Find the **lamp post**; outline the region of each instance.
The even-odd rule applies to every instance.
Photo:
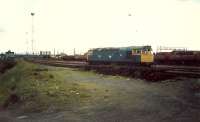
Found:
[[[31,13],[32,19],[32,33],[31,40],[32,52],[33,56],[34,54],[34,44],[33,46],[34,40],[34,17],[35,13]]]

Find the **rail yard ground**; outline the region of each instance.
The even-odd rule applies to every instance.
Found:
[[[157,82],[148,82],[144,80],[130,78],[128,77],[103,75],[104,74],[97,74],[91,71],[81,71],[77,69],[40,65],[31,63],[24,61],[18,61],[17,65],[11,69],[0,75],[0,103],[1,107],[0,114],[0,121],[5,122],[34,122],[103,122],[147,122],[145,121],[154,122],[200,122],[200,79],[187,78],[179,77],[174,79]]]
[[[196,78],[200,78],[200,67],[198,66],[178,65],[161,65],[157,64],[145,65],[128,65],[130,64],[125,65],[109,64],[105,65],[103,64],[99,64],[93,65],[85,61],[67,61],[51,59],[47,60],[43,59],[35,59],[33,60],[28,60],[35,63],[36,63],[54,66],[65,67],[78,68],[84,70],[92,70],[98,73],[109,75],[117,75],[143,79],[150,81],[159,81],[176,78],[177,77],[181,77]]]

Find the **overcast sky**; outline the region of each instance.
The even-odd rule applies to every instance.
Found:
[[[64,51],[67,53],[72,53],[74,47],[78,53],[87,51],[89,48],[100,47],[113,47],[137,45],[152,45],[154,49],[159,46],[186,47],[193,50],[200,49],[200,0],[0,0],[0,52],[3,52],[9,49],[19,52],[31,51],[31,12],[35,12],[34,21],[34,41],[34,49],[38,51],[41,50],[48,50],[53,51],[54,48],[59,51]]]

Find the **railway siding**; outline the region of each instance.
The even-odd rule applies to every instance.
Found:
[[[129,76],[132,77],[144,79],[150,81],[157,81],[175,78],[176,77],[186,77],[199,78],[200,76],[200,67],[189,66],[185,66],[167,65],[153,65],[149,67],[145,66],[135,66],[115,65],[90,65],[86,62],[80,61],[70,61],[52,60],[32,60],[31,62],[43,64],[48,65],[63,67],[78,68],[84,70],[93,70],[97,72],[102,74],[115,75]]]

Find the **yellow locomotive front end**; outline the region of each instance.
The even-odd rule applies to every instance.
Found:
[[[152,64],[154,61],[154,55],[153,55],[151,46],[142,46],[141,48],[135,49],[132,50],[132,54],[134,58],[138,58],[136,59],[139,63],[140,61],[140,64]]]

